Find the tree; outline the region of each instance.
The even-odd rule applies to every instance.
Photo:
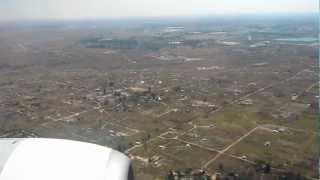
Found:
[[[104,86],[103,91],[103,95],[106,95],[106,88]]]
[[[171,169],[167,175],[166,180],[174,180],[174,176],[172,171]]]
[[[117,149],[119,152],[123,152],[124,150],[123,146],[119,144],[117,147]]]
[[[176,92],[180,92],[181,91],[181,87],[179,86],[177,86],[172,89]]]
[[[301,174],[299,173],[297,173],[295,179],[296,180],[302,180]]]
[[[109,87],[113,87],[114,86],[114,82],[109,82],[108,86],[109,84]]]
[[[221,163],[219,163],[218,167],[219,171],[223,171],[224,169],[224,165]]]
[[[142,141],[144,150],[147,151],[148,149],[147,142],[146,138],[143,138]]]
[[[118,91],[114,92],[114,96],[116,96],[120,97],[121,96],[121,92],[116,92]]]
[[[151,97],[154,101],[156,98],[156,94],[155,93],[151,93]]]
[[[147,136],[147,137],[148,142],[151,138],[151,134],[148,133]]]
[[[271,171],[271,165],[268,163],[265,164],[264,172],[265,174],[269,174]]]

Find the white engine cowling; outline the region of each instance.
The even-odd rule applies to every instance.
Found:
[[[88,143],[68,140],[55,139],[33,138],[27,138],[25,139],[0,139],[0,180],[122,180],[133,179],[133,176],[129,158],[123,154],[110,148]]]

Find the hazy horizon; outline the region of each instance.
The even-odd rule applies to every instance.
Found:
[[[0,21],[40,20],[57,20],[61,19],[68,20],[93,19],[107,19],[130,18],[161,17],[201,16],[206,15],[260,14],[300,14],[317,13],[318,11],[319,4],[317,0],[276,0],[244,0],[240,1],[230,0],[191,0],[187,1],[177,0],[163,0],[159,1],[153,0],[138,0],[133,2],[128,0],[106,1],[93,0],[89,1],[81,0],[23,0],[4,0],[0,2]]]

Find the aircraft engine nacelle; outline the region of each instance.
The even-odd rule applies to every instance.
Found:
[[[121,153],[112,149],[93,144],[68,140],[36,138],[16,139],[4,139],[0,139],[0,180],[133,180],[133,175],[130,160],[128,157]]]

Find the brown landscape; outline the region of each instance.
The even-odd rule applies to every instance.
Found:
[[[284,19],[270,19],[261,20],[229,20],[222,23],[220,19],[191,21],[181,20],[126,21],[119,23],[110,21],[94,22],[44,22],[36,24],[4,25],[0,27],[0,137],[44,137],[80,140],[114,148],[126,154],[132,159],[136,180],[165,179],[169,171],[189,173],[201,169],[209,176],[234,177],[248,177],[243,179],[273,179],[279,176],[294,177],[298,176],[303,179],[317,179],[319,148],[317,142],[317,116],[319,92],[318,78],[319,74],[317,61],[318,53],[317,27],[312,18],[293,19],[289,25]]]

